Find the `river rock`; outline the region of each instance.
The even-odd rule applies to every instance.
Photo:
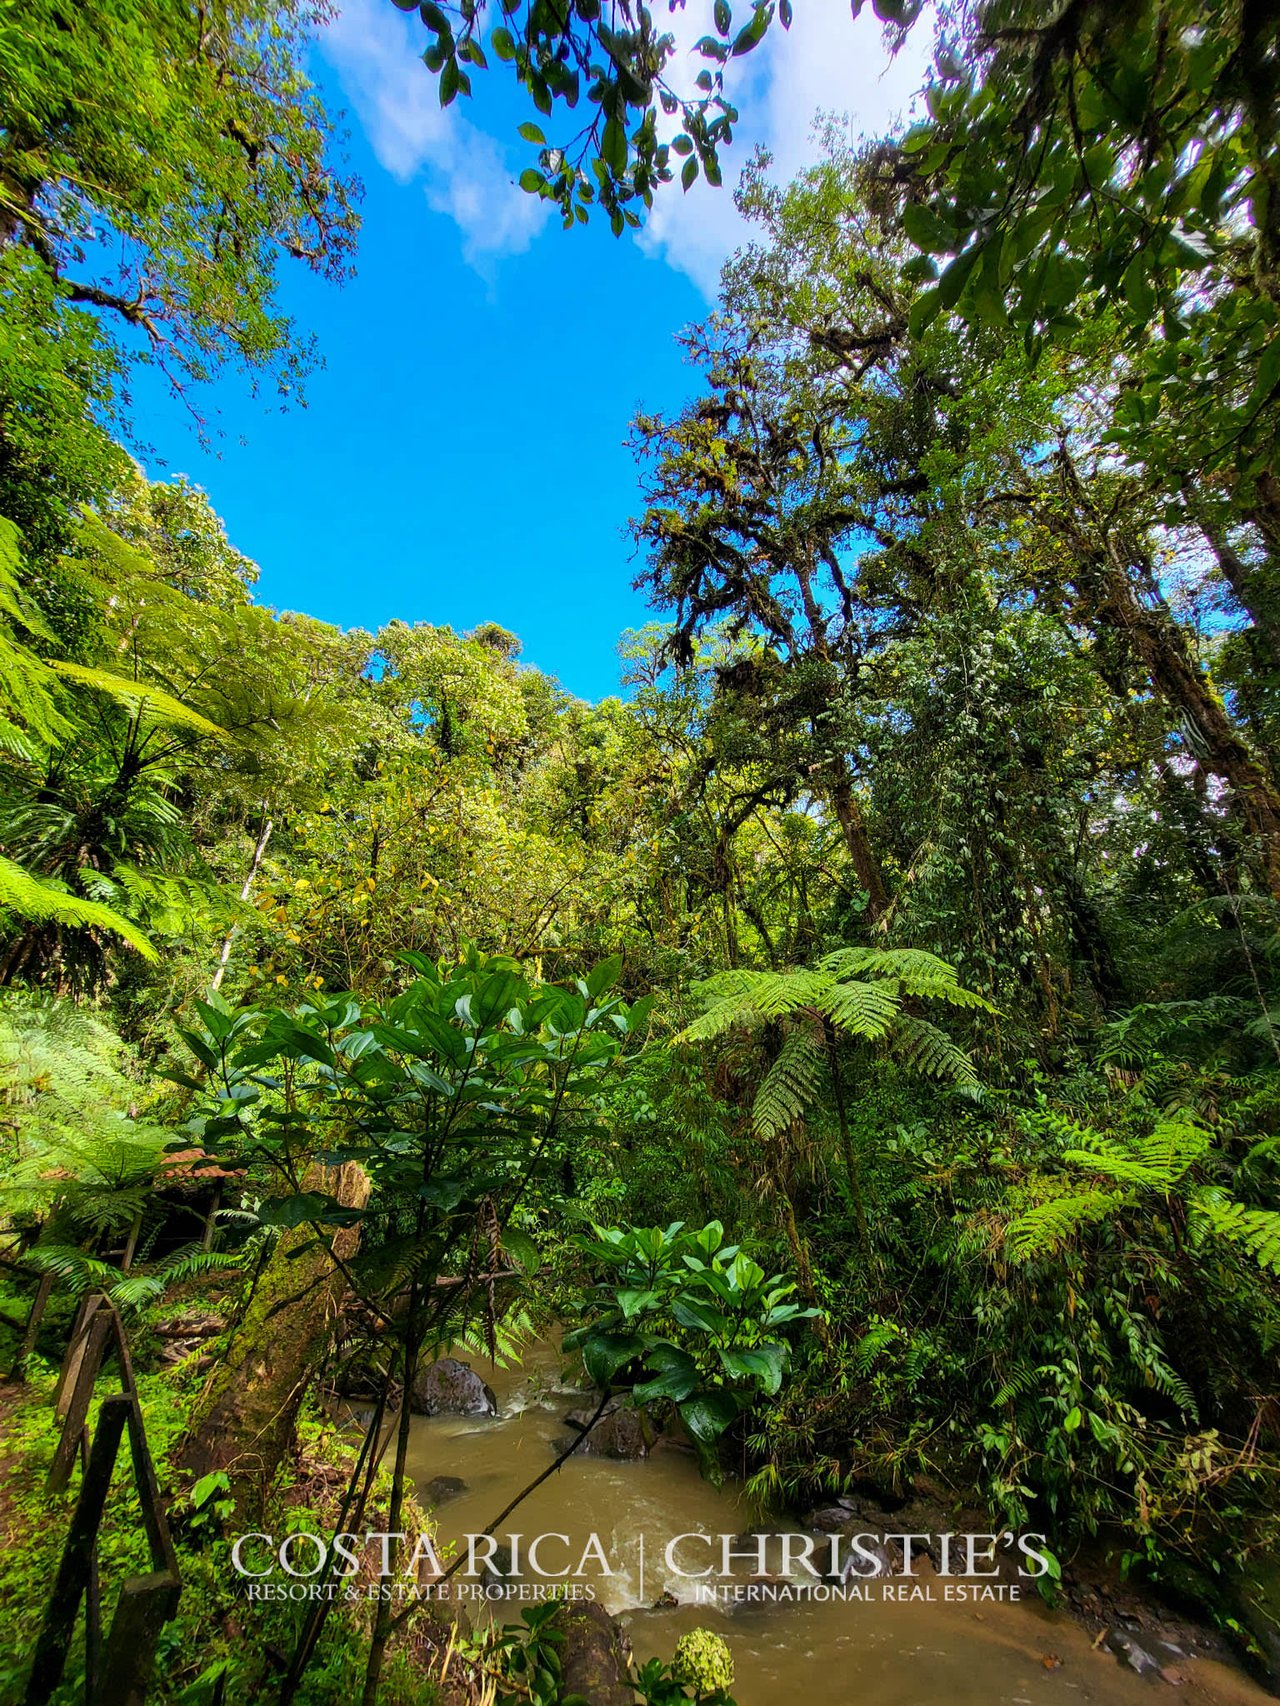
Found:
[[[568,1602],[557,1612],[555,1621],[562,1635],[561,1653],[562,1693],[567,1697],[579,1697],[590,1706],[633,1706],[635,1694],[629,1683],[629,1665],[625,1637],[619,1627],[598,1602]]]
[[[815,1548],[814,1561],[821,1569],[825,1579],[841,1583],[873,1580],[901,1575],[903,1564],[903,1554],[898,1542],[883,1542],[879,1537],[867,1534],[861,1541],[863,1551],[875,1559],[875,1568],[841,1536],[832,1536],[825,1548]]]
[[[838,1500],[830,1504],[817,1507],[804,1516],[804,1526],[823,1534],[832,1535],[840,1533],[850,1527],[859,1517],[859,1507],[851,1501]]]
[[[462,1478],[448,1475],[440,1475],[435,1477],[421,1489],[422,1495],[428,1503],[436,1507],[468,1491],[467,1483]]]
[[[1141,1676],[1157,1677],[1162,1669],[1159,1661],[1124,1630],[1114,1629],[1107,1633],[1104,1644],[1123,1664]]]
[[[481,1578],[486,1599],[502,1599],[513,1589],[514,1575],[513,1558],[509,1547],[498,1544],[491,1559],[486,1559],[482,1567]]]
[[[593,1408],[570,1411],[565,1419],[569,1426],[585,1436],[578,1448],[579,1453],[625,1460],[636,1460],[647,1456],[655,1441],[655,1431],[644,1411],[612,1404],[592,1427]]]
[[[494,1392],[467,1364],[450,1357],[443,1357],[418,1373],[413,1386],[410,1406],[414,1413],[429,1415],[483,1415],[496,1416],[498,1408]]]

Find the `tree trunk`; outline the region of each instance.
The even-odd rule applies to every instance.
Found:
[[[227,1472],[242,1521],[260,1514],[269,1486],[292,1440],[297,1413],[307,1387],[329,1348],[346,1286],[341,1272],[321,1247],[291,1261],[290,1252],[314,1238],[313,1228],[304,1224],[283,1234],[260,1279],[226,1356],[205,1391],[176,1454],[176,1463],[194,1479],[213,1471]],[[344,1207],[364,1207],[371,1183],[359,1164],[347,1163],[334,1170],[313,1163],[302,1182],[304,1191],[330,1191]],[[358,1247],[359,1229],[344,1228],[334,1236],[333,1251],[345,1262]]]
[[[889,904],[889,897],[868,837],[859,806],[855,798],[846,766],[841,762],[829,790],[831,802],[860,885],[868,895],[866,917],[873,923],[884,914]]]
[[[1122,527],[1098,507],[1065,445],[1057,457],[1066,509],[1050,522],[1091,570],[1083,615],[1097,627],[1107,627],[1122,637],[1134,657],[1140,662],[1154,691],[1178,716],[1191,753],[1203,767],[1226,782],[1238,811],[1257,844],[1268,888],[1280,900],[1280,790],[1262,760],[1252,752],[1205,672],[1192,656],[1185,634],[1170,611],[1141,540],[1122,540]],[[1140,571],[1143,597],[1135,585],[1134,570]]]
[[[252,891],[254,881],[263,861],[273,828],[273,819],[266,817],[256,845],[249,870],[240,892],[241,904],[247,903]],[[224,940],[211,984],[211,989],[218,990],[223,980],[238,931],[238,925],[233,925]]]
[[[1099,614],[1124,633],[1142,662],[1157,693],[1180,714],[1192,753],[1208,770],[1226,782],[1249,830],[1257,841],[1269,889],[1280,900],[1280,793],[1260,759],[1251,751],[1201,667],[1192,658],[1181,630],[1163,602],[1150,607],[1140,602],[1113,542],[1109,542],[1104,602]]]

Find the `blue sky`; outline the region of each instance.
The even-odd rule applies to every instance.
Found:
[[[636,470],[624,439],[636,408],[674,408],[694,385],[674,337],[709,311],[720,264],[744,237],[727,189],[757,139],[771,148],[781,177],[810,159],[816,111],[851,111],[853,130],[876,131],[906,107],[921,71],[905,57],[889,67],[872,17],[851,24],[847,0],[798,0],[794,30],[751,56],[736,87],[744,117],[722,189],[663,196],[645,232],[615,241],[604,226],[569,233],[511,182],[528,159],[514,127],[527,114],[496,78],[476,77],[478,100],[440,112],[435,83],[418,60],[427,33],[387,0],[351,0],[318,42],[312,70],[333,107],[346,108],[351,164],[366,185],[357,277],[339,291],[285,267],[281,298],[301,325],[316,332],[326,366],[309,381],[307,407],[284,411],[227,375],[200,400],[222,435],[204,451],[184,408],[149,374],[134,385],[136,427],[151,477],[185,473],[208,491],[237,546],[260,565],[259,599],[344,625],[374,628],[393,617],[465,628],[494,619],[521,635],[525,657],[588,699],[616,691],[618,634],[652,616],[630,584],[636,571],[624,529],[637,504]],[[691,0],[673,24],[683,41],[704,33],[703,0]]]

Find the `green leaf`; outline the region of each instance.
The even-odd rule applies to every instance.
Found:
[[[770,20],[771,8],[765,4],[757,4],[751,21],[742,29],[734,40],[732,50],[733,56],[739,56],[752,51],[764,36]]]
[[[517,1229],[509,1227],[502,1232],[499,1242],[501,1247],[526,1276],[536,1272],[541,1263],[541,1256],[537,1245],[529,1235]]]
[[[658,1301],[660,1294],[652,1289],[637,1289],[619,1290],[616,1294],[618,1305],[625,1319],[631,1320]]]
[[[939,289],[935,287],[919,292],[914,300],[908,314],[908,330],[913,337],[919,337],[937,317],[942,309],[943,305]]]
[[[957,232],[934,208],[918,202],[908,202],[903,211],[903,225],[907,235],[918,248],[926,252],[942,254],[954,251],[957,245]]]
[[[625,173],[628,155],[628,146],[626,133],[622,124],[615,118],[610,118],[606,124],[601,141],[601,156],[615,177],[619,177]]]
[[[588,996],[594,1002],[615,984],[622,970],[622,956],[615,954],[597,965],[588,975],[585,981]]]
[[[726,1373],[736,1379],[755,1381],[767,1396],[774,1396],[780,1388],[783,1370],[787,1357],[787,1346],[781,1343],[769,1343],[763,1345],[734,1350],[719,1350],[719,1356]]]
[[[711,1446],[737,1417],[740,1408],[732,1396],[725,1392],[708,1391],[685,1399],[678,1404],[678,1410],[684,1424],[695,1441],[702,1446]]]
[[[631,1396],[638,1402],[647,1403],[659,1398],[669,1398],[678,1402],[688,1397],[698,1383],[697,1365],[688,1353],[673,1345],[664,1345],[655,1349],[646,1360],[646,1367],[655,1371],[651,1378],[636,1385]]]
[[[953,308],[959,300],[974,267],[983,251],[981,245],[976,244],[950,262],[941,275],[936,289],[940,308]]]
[[[636,1335],[593,1331],[583,1342],[581,1349],[584,1366],[590,1379],[601,1389],[607,1388],[617,1371],[643,1353],[645,1346],[644,1341]]]
[[[296,1227],[307,1221],[315,1221],[322,1224],[351,1225],[363,1218],[362,1211],[341,1205],[331,1196],[309,1192],[299,1192],[292,1195],[272,1200],[264,1204],[260,1211],[260,1218],[264,1224],[290,1228]]]
[[[527,142],[540,146],[544,146],[546,141],[545,135],[539,126],[531,122],[524,122],[518,128],[518,134]]]

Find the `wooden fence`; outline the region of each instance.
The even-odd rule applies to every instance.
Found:
[[[104,1295],[88,1297],[78,1313],[55,1396],[55,1410],[63,1425],[47,1483],[50,1493],[66,1489],[77,1459],[83,1464],[80,1490],[40,1634],[25,1697],[26,1706],[44,1706],[61,1680],[82,1600],[85,1604],[86,1706],[143,1706],[152,1673],[157,1640],[164,1624],[175,1614],[181,1590],[181,1579],[148,1447],[128,1346],[117,1311]],[[102,1635],[97,1539],[121,1441],[127,1430],[135,1482],[153,1566],[151,1573],[124,1580],[105,1642]],[[91,1441],[87,1426],[88,1411],[107,1349],[115,1348],[122,1390],[103,1399]]]

